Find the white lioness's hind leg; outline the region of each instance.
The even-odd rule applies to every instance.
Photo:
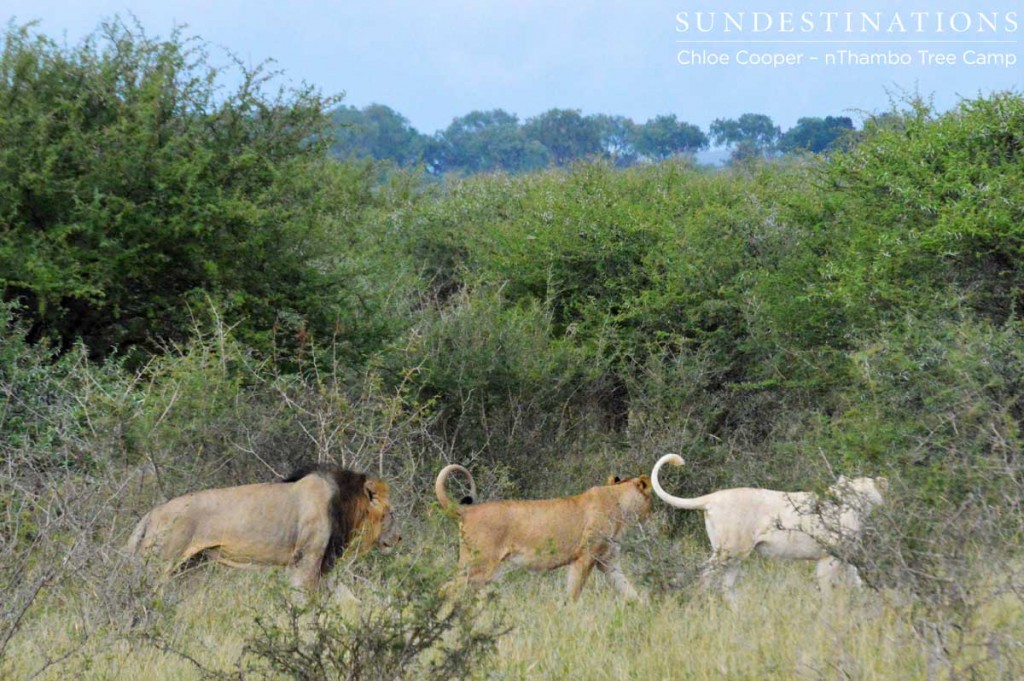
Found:
[[[735,606],[736,600],[735,586],[739,576],[742,560],[735,557],[723,557],[715,554],[705,565],[701,572],[700,581],[701,589],[705,591],[721,591],[729,602]]]
[[[737,560],[733,560],[726,563],[722,570],[722,588],[725,595],[729,602],[735,604],[736,600],[736,591],[735,586],[739,576],[740,570],[740,562]]]
[[[707,560],[701,570],[699,581],[700,585],[703,590],[714,590],[716,581],[720,578],[721,565],[714,556]]]

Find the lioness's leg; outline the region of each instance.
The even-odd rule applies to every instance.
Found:
[[[588,555],[585,555],[568,565],[568,589],[570,600],[577,600],[588,577],[594,566],[595,562],[593,558]]]
[[[729,561],[724,567],[722,573],[722,585],[723,589],[730,601],[735,601],[735,587],[740,571],[740,561]]]
[[[494,579],[500,565],[501,561],[497,560],[483,559],[478,559],[463,567],[463,573],[465,580],[475,587],[480,587]]]
[[[701,570],[700,579],[700,584],[702,589],[709,590],[716,587],[716,582],[720,579],[722,570],[727,562],[722,560],[716,552],[707,560]]]
[[[735,598],[735,585],[738,579],[742,559],[717,553],[710,558],[702,570],[700,581],[701,587],[706,590],[714,588],[716,581],[720,581],[720,588],[732,602]]]
[[[639,594],[624,574],[618,562],[617,556],[612,559],[598,562],[597,566],[603,573],[609,582],[624,599],[628,601],[632,601],[639,600]]]

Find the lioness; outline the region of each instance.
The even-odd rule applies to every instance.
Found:
[[[457,514],[460,519],[460,575],[456,582],[480,586],[496,578],[508,567],[524,567],[534,570],[549,570],[569,565],[568,593],[573,600],[577,599],[592,569],[596,566],[626,600],[638,599],[638,593],[624,575],[619,564],[618,539],[629,525],[649,516],[652,504],[650,479],[644,476],[622,480],[612,477],[606,485],[593,487],[576,496],[544,500],[508,500],[475,504],[475,484],[468,470],[458,465],[448,465],[440,471],[435,484],[435,492],[441,507]],[[470,479],[471,495],[454,505],[445,494],[446,478],[455,470]]]
[[[282,481],[200,491],[180,496],[154,508],[139,521],[125,548],[134,555],[156,555],[165,563],[166,573],[171,574],[191,559],[202,556],[229,566],[245,568],[264,565],[287,566],[293,586],[311,589],[317,587],[321,576],[329,571],[338,557],[353,543],[360,554],[375,545],[387,549],[402,539],[390,505],[388,485],[383,481],[330,464],[319,464],[299,469]]]
[[[749,488],[726,489],[691,499],[676,497],[664,491],[659,482],[659,471],[666,462],[682,467],[684,460],[676,454],[667,454],[659,459],[652,470],[651,478],[655,492],[665,502],[677,508],[704,511],[705,527],[713,551],[704,572],[704,582],[708,583],[720,570],[723,584],[731,597],[738,574],[740,562],[755,551],[764,556],[793,560],[817,560],[816,574],[823,592],[827,593],[835,582],[843,578],[860,585],[856,569],[830,553],[844,542],[857,539],[861,533],[864,519],[872,508],[882,502],[888,483],[885,478],[840,478],[824,498],[808,492],[786,492]]]

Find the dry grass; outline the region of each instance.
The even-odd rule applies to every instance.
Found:
[[[685,679],[848,678],[868,679],[925,678],[925,656],[917,648],[913,633],[894,610],[867,594],[841,594],[825,609],[804,566],[766,564],[751,567],[740,587],[736,609],[720,598],[686,590],[640,606],[621,605],[603,585],[575,604],[563,606],[560,601],[560,583],[523,584],[518,591],[522,604],[531,606],[516,615],[516,630],[500,644],[499,678]]]
[[[485,672],[489,679],[913,679],[950,678],[950,672],[914,632],[911,608],[895,604],[895,598],[868,591],[839,593],[827,606],[821,602],[808,566],[754,561],[741,579],[736,609],[721,599],[686,588],[640,605],[623,605],[599,579],[587,587],[579,603],[564,603],[564,573],[511,575],[497,587],[513,628],[499,643],[498,653]],[[181,679],[202,678],[191,658],[210,669],[234,670],[256,614],[269,608],[268,592],[280,581],[279,573],[232,571],[214,568],[198,570],[180,580],[167,592],[163,616],[148,630],[176,652],[162,650],[145,640],[113,634],[91,638],[76,656],[44,673],[40,679]],[[5,673],[11,678],[23,678],[43,662],[47,650],[68,649],[81,627],[55,607],[37,617],[21,636]],[[994,634],[1009,640],[1024,641],[1024,615],[1019,598],[993,602],[980,616],[977,638],[952,670],[968,670],[972,661],[982,661]],[[1024,653],[1018,645],[1016,657],[987,659],[974,669],[978,678],[1013,678],[1024,669]],[[366,605],[386,586],[365,582],[356,588]]]

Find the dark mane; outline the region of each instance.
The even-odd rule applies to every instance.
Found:
[[[334,483],[338,491],[331,497],[328,511],[330,516],[331,536],[323,558],[321,573],[326,574],[349,545],[353,535],[366,514],[366,503],[365,486],[368,475],[345,469],[333,463],[316,463],[302,466],[292,471],[282,482],[287,483],[296,482],[310,475],[317,475]]]

